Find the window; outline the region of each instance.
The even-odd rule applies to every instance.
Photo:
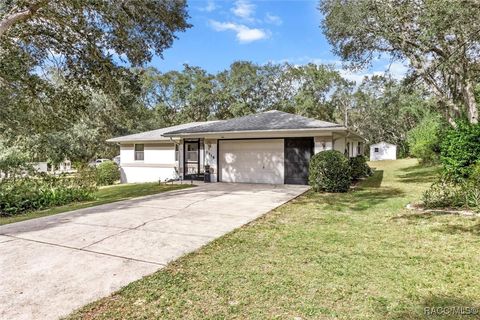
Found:
[[[357,147],[357,154],[360,155],[361,153],[361,142],[358,142]]]
[[[135,152],[134,153],[134,159],[137,161],[143,161],[144,159],[144,144],[135,144],[134,147]]]
[[[179,161],[179,145],[177,144],[175,144],[175,161]]]
[[[187,143],[185,144],[186,150],[186,161],[189,162],[198,162],[198,143],[196,142],[192,143]]]
[[[375,153],[379,152],[379,148],[374,148],[374,152],[377,152]]]

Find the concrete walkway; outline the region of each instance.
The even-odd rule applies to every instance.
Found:
[[[75,309],[115,291],[133,281],[156,271],[168,263],[249,222],[306,191],[307,186],[234,184],[203,184],[193,188],[144,197],[12,224],[0,227],[0,319],[55,319],[68,314]]]

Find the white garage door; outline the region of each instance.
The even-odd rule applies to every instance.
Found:
[[[225,182],[265,183],[272,184],[284,184],[284,139],[255,139],[253,140],[224,140],[219,141],[219,148],[220,156],[219,160],[220,170],[220,181]]]

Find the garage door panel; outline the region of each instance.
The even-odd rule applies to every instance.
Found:
[[[273,184],[283,184],[284,180],[284,146],[283,139],[260,139],[258,140],[231,140],[220,141],[220,180],[224,182],[270,183]]]

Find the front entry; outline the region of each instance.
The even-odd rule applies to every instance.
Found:
[[[285,184],[299,184],[304,185],[308,184],[308,169],[310,160],[314,152],[314,138],[285,138]]]
[[[200,154],[201,144],[199,139],[194,141],[185,141],[183,151],[184,149],[184,157],[183,155],[184,163],[184,179],[203,180],[203,173],[201,172],[200,159]]]

